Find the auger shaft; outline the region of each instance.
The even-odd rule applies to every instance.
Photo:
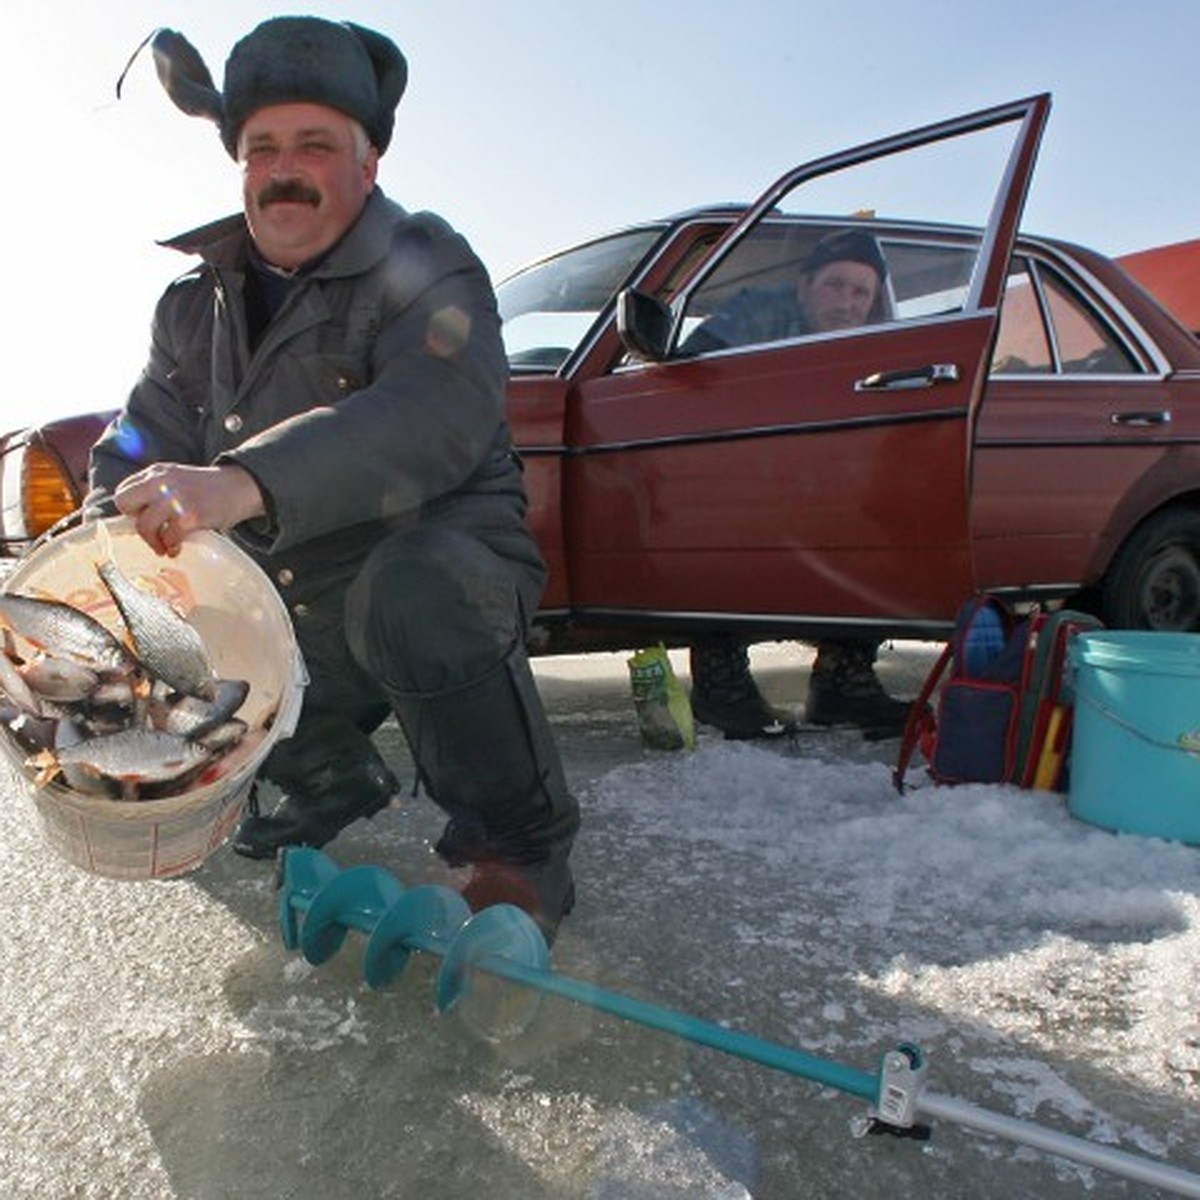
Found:
[[[512,982],[594,1008],[605,1013],[701,1044],[771,1068],[790,1073],[873,1102],[879,1093],[880,1076],[852,1068],[679,1012],[554,973],[511,963],[496,957],[484,957],[472,964],[477,968]]]

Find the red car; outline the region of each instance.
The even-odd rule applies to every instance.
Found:
[[[628,646],[713,628],[737,628],[752,638],[809,637],[852,628],[890,636],[944,636],[962,599],[982,589],[1023,601],[1072,599],[1116,626],[1189,629],[1200,627],[1200,341],[1117,264],[1081,247],[1017,232],[1050,102],[1034,96],[824,158],[789,172],[752,205],[701,209],[618,232],[545,259],[508,278],[498,288],[511,366],[510,417],[526,466],[533,525],[552,572],[538,621],[541,652]],[[787,285],[818,238],[844,228],[868,232],[886,260],[885,288],[869,324],[830,333],[785,336],[691,354],[684,345],[693,330],[745,289]],[[87,450],[106,416],[84,416],[13,434],[0,447],[3,545],[11,555],[78,503]]]

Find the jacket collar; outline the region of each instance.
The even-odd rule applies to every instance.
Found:
[[[323,257],[309,275],[329,278],[357,275],[372,267],[385,256],[391,246],[392,230],[398,219],[404,215],[404,210],[386,197],[380,188],[375,186],[357,220],[343,236]],[[160,242],[164,247],[199,256],[206,262],[218,268],[241,270],[245,268],[250,234],[244,214],[236,213]]]

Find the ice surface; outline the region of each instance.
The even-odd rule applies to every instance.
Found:
[[[5,775],[0,845],[0,952],[5,1053],[0,1061],[0,1173],[6,1197],[31,1198],[384,1197],[509,1200],[759,1200],[899,1194],[933,1197],[1141,1197],[1153,1192],[1105,1173],[939,1123],[929,1143],[848,1134],[863,1103],[829,1089],[560,1001],[547,1000],[527,1033],[494,1047],[432,1012],[435,960],[419,956],[393,987],[373,993],[362,982],[356,938],[320,968],[281,948],[271,868],[219,851],[195,874],[167,883],[117,883],[82,874],[47,851],[18,780]],[[898,797],[889,780],[895,743],[870,744],[839,730],[768,747],[725,742],[707,732],[693,753],[642,749],[619,656],[540,667],[539,675],[587,820],[575,854],[581,898],[554,951],[561,972],[870,1072],[898,1042],[921,1045],[937,1092],[1200,1172],[1200,850],[1096,829],[1071,818],[1061,796],[1002,788],[918,788]],[[408,884],[447,879],[427,850],[440,822],[423,797],[352,829],[327,849],[341,864],[380,863]],[[790,673],[766,680],[788,701],[798,686]],[[384,739],[402,774],[408,766],[394,729]]]

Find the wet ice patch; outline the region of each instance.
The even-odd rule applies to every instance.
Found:
[[[472,1093],[460,1097],[459,1106],[473,1115],[510,1150],[551,1184],[584,1181],[586,1200],[751,1200],[755,1167],[753,1145],[745,1135],[726,1124],[716,1113],[691,1098],[657,1102],[642,1113],[621,1106],[609,1107],[582,1093],[547,1093],[514,1081],[500,1095]]]
[[[1167,1155],[1170,1148],[1162,1138],[1141,1127],[1119,1122],[1110,1114],[1099,1108],[1046,1063],[1025,1058],[976,1058],[970,1060],[973,1070],[992,1079],[995,1090],[1010,1097],[1014,1115],[1025,1120],[1045,1119],[1049,1115],[1062,1116],[1090,1140],[1102,1145],[1134,1144],[1143,1153],[1161,1157]]]
[[[312,996],[289,995],[279,1002],[262,1002],[254,1004],[243,1020],[248,1040],[312,1051],[320,1050],[348,1042],[364,1045],[368,1043],[368,1028],[352,996],[335,1002]]]
[[[720,1165],[722,1143],[712,1144],[712,1139],[724,1139],[729,1135],[712,1114],[684,1111],[674,1107],[643,1115],[625,1111],[613,1114],[597,1147],[592,1182],[588,1190],[588,1200],[751,1200],[752,1193],[740,1179],[730,1177]]]

